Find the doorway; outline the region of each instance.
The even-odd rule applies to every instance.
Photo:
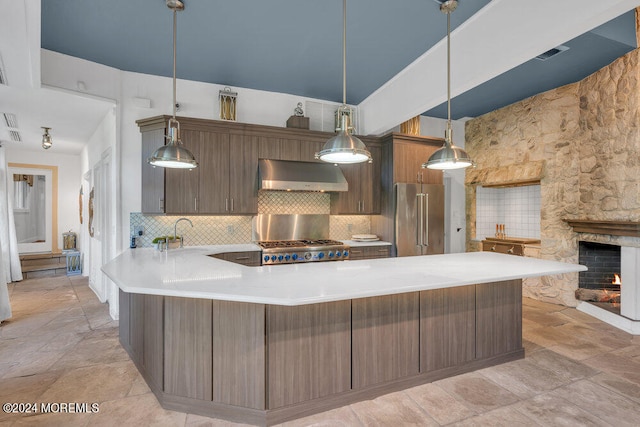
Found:
[[[58,172],[57,166],[9,163],[8,168],[13,180],[10,190],[10,197],[12,197],[17,239],[18,243],[19,254],[44,253],[58,252],[57,231],[57,204]]]

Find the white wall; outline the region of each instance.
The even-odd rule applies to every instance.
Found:
[[[7,146],[6,151],[7,162],[12,163],[23,163],[58,167],[58,245],[57,250],[62,250],[62,233],[71,230],[77,233],[80,229],[79,216],[79,208],[78,197],[80,188],[81,166],[81,160],[79,155],[58,154],[51,150],[30,151],[22,150]]]

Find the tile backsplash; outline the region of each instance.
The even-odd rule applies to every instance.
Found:
[[[185,216],[193,222],[193,228],[186,222],[179,222],[177,233],[183,236],[185,246],[224,244],[239,244],[251,242],[252,233],[252,216],[194,216]],[[330,214],[330,197],[329,193],[299,192],[261,191],[258,196],[258,212],[267,214]],[[130,235],[133,235],[136,227],[143,227],[145,233],[137,238],[137,247],[148,247],[152,245],[153,238],[164,235],[173,235],[173,226],[176,220],[184,216],[145,215],[141,213],[130,213]],[[331,215],[330,220],[330,238],[340,240],[350,239],[353,234],[370,234],[371,218],[367,215]]]
[[[540,185],[525,186],[502,188],[491,188],[477,187],[476,192],[476,239],[481,240],[485,238],[494,236],[497,223],[505,224],[505,232],[508,236],[532,238],[540,238]]]

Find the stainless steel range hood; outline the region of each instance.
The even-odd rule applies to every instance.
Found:
[[[275,160],[259,159],[259,170],[260,190],[306,191],[324,191],[329,192],[348,191],[348,184],[340,168],[332,164],[295,161]]]

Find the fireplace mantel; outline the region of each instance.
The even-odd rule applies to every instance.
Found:
[[[573,227],[575,232],[586,233],[620,236],[640,237],[640,222],[625,221],[607,220],[570,219],[562,219]]]

